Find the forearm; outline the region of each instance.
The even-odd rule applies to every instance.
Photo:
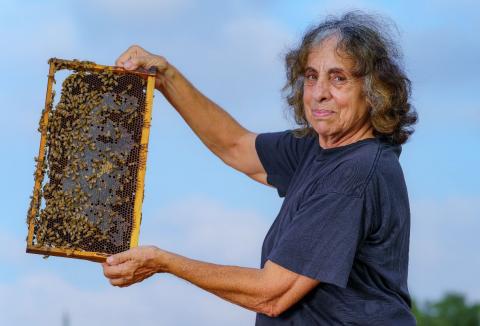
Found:
[[[229,150],[234,147],[241,137],[242,137],[250,132],[244,128],[237,122],[225,111],[215,103],[205,96],[199,91],[173,66],[168,64],[166,69],[158,76],[157,89],[160,90],[170,103],[179,113],[189,126],[208,148],[218,156],[223,159],[224,154]]]
[[[275,298],[272,298],[270,289],[267,286],[268,282],[264,279],[263,271],[258,269],[219,265],[197,261],[173,253],[163,252],[162,255],[168,255],[168,257],[160,260],[164,262],[160,268],[160,272],[167,272],[185,280],[228,301],[254,311],[270,315],[273,309]]]
[[[318,285],[319,281],[295,273],[268,260],[262,269],[245,268],[212,264],[198,261],[165,251],[153,246],[139,246],[109,257],[103,267],[105,276],[109,278],[112,285],[124,287],[139,282],[157,273],[170,273],[220,297],[226,300],[251,310],[265,314],[272,317],[276,317],[301,299],[305,294]]]

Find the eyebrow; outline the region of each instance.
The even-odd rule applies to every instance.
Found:
[[[328,71],[329,74],[338,73],[347,73],[343,68],[337,67],[332,67],[334,68],[330,68]]]
[[[330,68],[327,73],[329,74],[338,73],[346,73],[348,72],[344,69],[340,67],[332,67],[334,68]],[[308,66],[305,68],[305,72],[310,71],[319,72],[316,69],[310,66]]]

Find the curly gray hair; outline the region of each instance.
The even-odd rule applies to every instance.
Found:
[[[285,58],[287,78],[287,82],[283,89],[286,94],[287,103],[293,110],[295,121],[301,127],[295,131],[297,136],[315,133],[306,119],[303,103],[303,81],[308,55],[312,48],[331,36],[337,36],[337,50],[354,61],[353,75],[364,80],[364,93],[370,106],[370,120],[373,127],[375,136],[383,139],[392,144],[404,144],[414,131],[412,126],[417,122],[418,117],[416,111],[409,102],[411,91],[411,83],[403,71],[400,64],[401,54],[389,33],[389,28],[381,19],[358,11],[345,13],[341,18],[329,17],[320,24],[309,29],[305,34],[300,45],[287,53]]]

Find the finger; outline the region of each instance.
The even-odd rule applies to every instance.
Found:
[[[111,266],[120,264],[131,259],[131,250],[127,250],[127,251],[122,252],[108,257],[106,261],[107,264]]]
[[[150,55],[137,55],[139,56],[132,57],[124,62],[124,63],[123,67],[128,70],[135,70],[141,68],[149,69],[156,64],[156,60],[154,56]]]
[[[123,277],[128,274],[127,273],[126,270],[123,265],[118,265],[114,266],[106,265],[103,270],[105,277],[110,278],[116,278]]]
[[[118,66],[123,67],[125,62],[128,60],[135,54],[136,50],[129,48],[119,56],[115,62],[115,65]]]
[[[148,277],[139,277],[135,278],[131,277],[117,277],[115,278],[111,278],[109,281],[111,285],[120,287],[124,287],[129,286],[142,281]]]
[[[110,279],[110,283],[113,287],[114,286],[122,287],[130,285],[128,281],[124,278],[116,278],[114,279]]]
[[[132,45],[118,57],[115,63],[115,65],[123,67],[125,62],[131,58],[136,56],[141,52],[146,52],[144,49],[136,45]]]

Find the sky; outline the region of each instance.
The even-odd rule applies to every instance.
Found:
[[[0,190],[0,325],[61,325],[62,317],[68,319],[71,326],[82,325],[244,325],[253,324],[254,313],[233,305],[169,275],[157,275],[139,284],[121,289],[110,286],[98,264],[85,261],[25,254],[26,215],[33,186],[34,157],[38,151],[40,137],[37,127],[45,97],[49,58],[80,59],[110,65],[131,44],[138,44],[151,52],[162,55],[183,72],[195,86],[225,109],[245,127],[256,132],[280,131],[294,127],[280,90],[285,80],[283,55],[298,42],[306,28],[330,14],[338,14],[353,9],[384,15],[396,23],[406,71],[413,84],[412,101],[420,117],[415,133],[403,149],[401,161],[409,191],[412,218],[410,249],[409,288],[411,295],[418,300],[436,300],[449,290],[464,293],[469,301],[480,301],[480,258],[478,254],[480,222],[480,147],[480,103],[479,99],[480,44],[478,40],[480,4],[474,0],[440,1],[352,1],[154,0],[14,1],[0,0],[0,113],[0,144],[3,151],[0,167],[3,186]],[[155,95],[149,148],[140,243],[149,244],[193,258],[221,264],[258,267],[262,242],[282,203],[275,190],[257,183],[228,167],[206,149],[158,91]]]

